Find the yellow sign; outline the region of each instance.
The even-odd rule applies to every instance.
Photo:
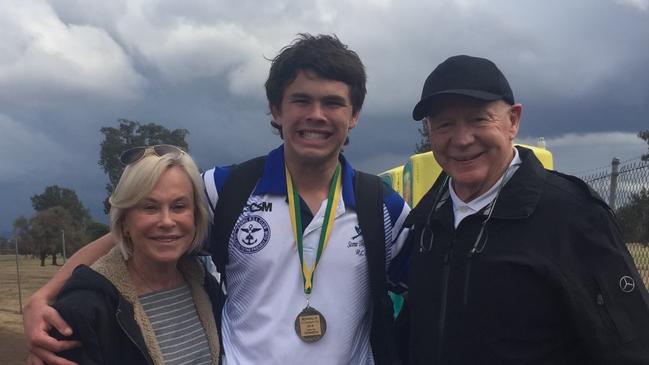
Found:
[[[416,154],[411,156],[404,166],[400,166],[386,171],[379,175],[391,184],[394,190],[400,193],[406,202],[412,207],[416,205],[431,187],[441,172],[442,170],[431,152]],[[546,169],[553,169],[553,157],[551,152],[543,148],[521,144],[516,145],[531,149]],[[400,170],[402,171],[400,185],[394,182],[398,180],[394,177],[395,172]],[[394,188],[399,185],[401,189]]]

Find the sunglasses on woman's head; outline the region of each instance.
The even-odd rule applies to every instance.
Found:
[[[145,146],[135,147],[127,150],[123,152],[120,156],[120,161],[124,166],[129,165],[139,161],[148,154],[154,154],[157,156],[161,156],[169,154],[173,154],[180,155],[186,153],[178,147],[172,145],[160,144],[161,145]]]

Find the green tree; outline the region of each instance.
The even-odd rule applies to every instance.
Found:
[[[101,223],[92,220],[88,209],[82,204],[74,190],[60,187],[56,185],[46,187],[44,193],[32,196],[31,199],[33,208],[38,212],[44,211],[51,208],[58,207],[62,207],[70,214],[75,225],[74,230],[83,230],[85,235],[93,240],[108,232],[108,227]],[[28,229],[29,235],[25,236],[25,242],[33,246],[34,242],[34,237],[31,231],[32,227]],[[34,254],[40,250],[40,244],[36,247],[24,246]],[[79,248],[73,245],[77,249],[69,251],[65,253],[72,253]]]
[[[30,233],[31,223],[29,219],[23,216],[20,216],[14,220],[13,225],[13,233],[14,239],[18,237],[19,243],[19,252],[23,254],[33,254],[32,245],[32,241]]]
[[[0,254],[6,254],[11,253],[11,252],[13,248],[13,242],[11,242],[6,238],[4,236],[0,236]]]
[[[415,153],[422,153],[431,151],[431,146],[428,133],[428,129],[425,121],[426,120],[422,121],[422,127],[418,129],[418,133],[419,132],[421,136],[421,141],[416,143]]]
[[[649,129],[648,129],[646,130],[645,130],[638,132],[638,137],[642,139],[649,145]],[[649,153],[647,153],[642,156],[642,160],[647,161],[649,160]]]
[[[104,172],[108,175],[109,181],[105,186],[109,196],[112,193],[124,169],[118,158],[122,152],[130,148],[139,146],[161,144],[169,144],[177,146],[188,151],[188,145],[185,139],[189,132],[185,129],[180,129],[170,130],[165,127],[155,123],[142,124],[138,122],[124,119],[118,119],[119,125],[117,128],[111,127],[102,127],[100,132],[104,135],[104,139],[101,143],[100,158],[98,163],[102,168]],[[107,197],[104,203],[104,210],[107,214],[110,208]]]
[[[84,225],[90,222],[91,220],[89,212],[79,200],[75,191],[67,188],[62,188],[56,185],[47,186],[42,194],[35,195],[31,197],[32,205],[35,211],[41,211],[58,206],[65,208],[80,225]]]
[[[77,250],[81,244],[87,240],[84,228],[73,218],[72,214],[63,207],[58,206],[36,212],[30,221],[29,235],[31,240],[33,253],[41,260],[41,266],[44,266],[45,259],[50,255],[52,258],[52,265],[57,265],[57,254],[63,253],[63,231],[65,234],[66,254],[70,254]]]
[[[86,227],[86,233],[89,240],[92,241],[96,240],[96,239],[101,237],[109,232],[110,230],[108,226],[104,224],[94,221],[89,223]]]
[[[630,203],[618,209],[616,213],[620,227],[627,242],[638,242],[648,244],[649,242],[649,190],[644,188],[637,194],[633,194]]]

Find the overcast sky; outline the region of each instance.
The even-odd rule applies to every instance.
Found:
[[[169,128],[188,128],[190,150],[202,168],[237,162],[264,153],[281,142],[271,131],[263,86],[271,59],[300,32],[334,33],[362,57],[368,72],[368,94],[357,129],[353,130],[346,155],[357,168],[376,173],[404,163],[420,138],[410,112],[420,96],[422,83],[435,66],[451,55],[466,54],[490,58],[506,73],[516,97],[524,106],[519,141],[533,144],[542,135],[555,158],[555,169],[574,174],[609,165],[612,158],[629,159],[647,152],[647,145],[635,135],[649,126],[649,0],[516,1],[478,0],[318,0],[314,1],[124,0],[0,0],[0,232],[9,231],[16,216],[33,214],[29,198],[53,184],[74,189],[96,219],[106,222],[101,209],[107,179],[98,165],[101,126],[117,126],[117,118],[159,123]]]

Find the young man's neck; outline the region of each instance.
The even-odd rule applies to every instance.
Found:
[[[338,163],[337,159],[330,161],[325,164],[319,164],[297,163],[287,156],[286,163],[292,179],[296,186],[300,196],[306,203],[313,214],[318,211],[322,203],[327,197],[331,181]]]

